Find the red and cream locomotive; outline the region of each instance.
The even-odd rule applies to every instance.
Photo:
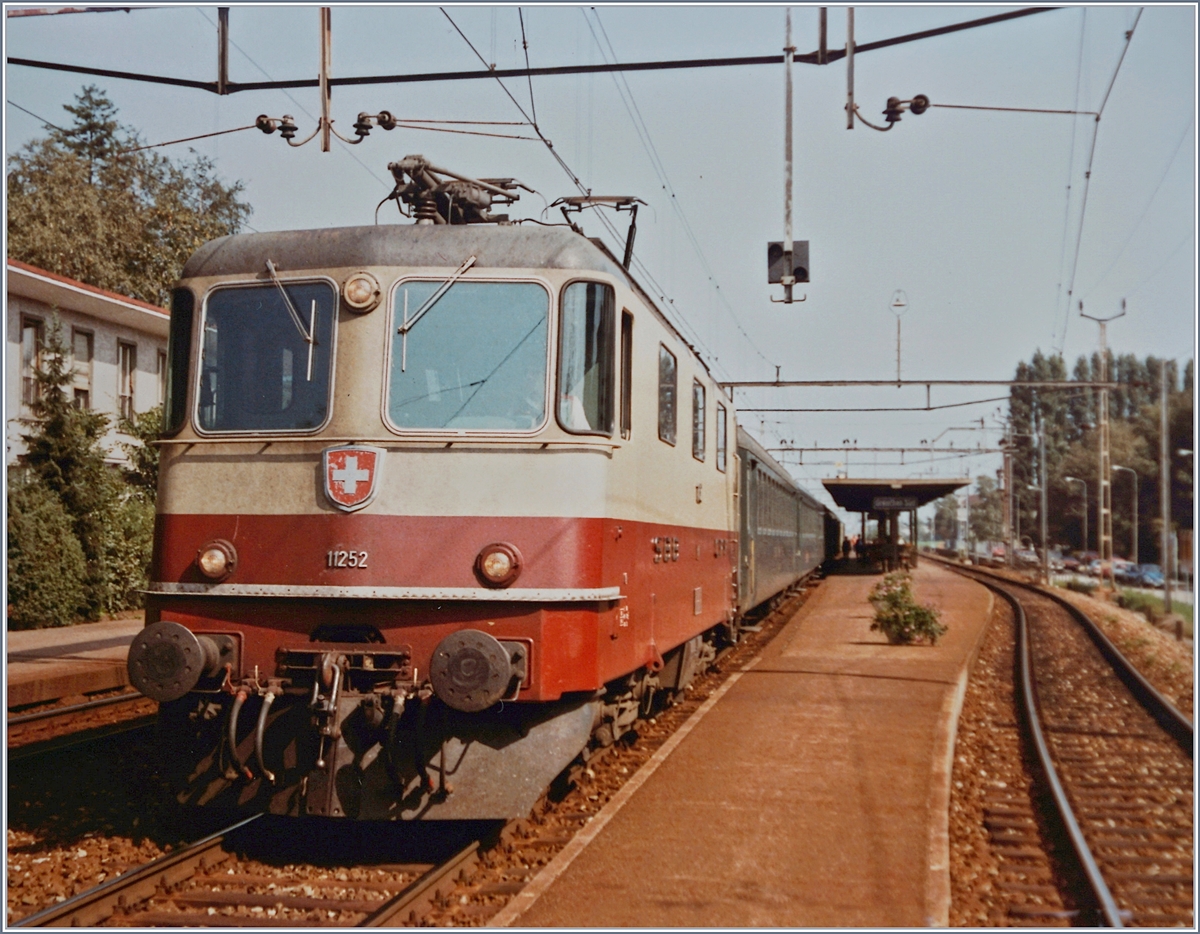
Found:
[[[658,694],[681,690],[735,630],[740,613],[790,585],[824,559],[823,508],[805,497],[760,448],[739,458],[734,413],[706,368],[608,249],[567,226],[523,225],[490,215],[492,203],[514,200],[511,180],[448,179],[417,156],[390,167],[416,224],[237,235],[210,242],[191,257],[173,294],[166,411],[147,625],[131,645],[128,670],[137,689],[157,700],[182,803],[366,819],[470,819],[520,816],[584,748],[617,740]]]

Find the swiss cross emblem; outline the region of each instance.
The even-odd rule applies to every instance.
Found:
[[[362,508],[369,504],[374,496],[378,485],[377,481],[385,450],[376,447],[355,445],[342,447],[329,448],[323,451],[325,492],[332,503],[341,510],[351,512]]]

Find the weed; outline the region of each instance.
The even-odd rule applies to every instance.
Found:
[[[898,571],[886,575],[873,589],[869,599],[875,610],[875,620],[871,626],[871,631],[883,631],[890,644],[909,644],[916,641],[926,640],[931,644],[936,644],[937,639],[947,631],[947,627],[940,624],[938,611],[931,605],[917,604],[911,590],[911,575],[905,571]]]

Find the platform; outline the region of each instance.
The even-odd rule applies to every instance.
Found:
[[[6,635],[7,708],[13,708],[83,694],[123,687],[129,684],[126,668],[128,649],[135,634],[143,628],[143,617],[139,617],[36,630],[9,631]]]
[[[656,755],[641,771],[658,766],[630,795],[619,793],[592,822],[603,826],[587,843],[573,841],[490,923],[523,927],[812,927],[945,926],[949,911],[948,812],[954,729],[971,659],[977,650],[994,603],[986,588],[926,563],[915,572],[917,599],[937,605],[949,630],[937,646],[891,646],[869,629],[873,612],[866,598],[879,576],[829,577],[767,648],[713,704],[692,715],[690,732],[665,756]]]

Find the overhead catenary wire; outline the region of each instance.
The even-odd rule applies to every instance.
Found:
[[[385,180],[365,163],[347,146],[339,141],[339,145],[346,154],[378,182],[389,189],[394,186],[394,182]],[[255,68],[270,80],[273,80],[271,75],[264,69],[232,38],[228,38],[229,44],[234,48]],[[283,94],[309,118],[314,120],[318,119],[290,94],[284,89]],[[216,29],[216,24],[199,8],[195,8],[197,13]]]
[[[1062,299],[1062,292],[1068,237],[1072,196],[1072,185],[1078,125],[1078,121],[1072,121],[1070,143],[1067,165],[1066,194],[1063,212],[1062,235],[1060,245],[1060,254],[1057,267],[1058,281],[1056,287],[1054,321],[1052,332],[1052,344],[1056,341],[1058,325],[1058,307]],[[1087,20],[1087,10],[1085,6],[1082,11],[1076,69],[1076,79],[1073,103],[1073,108],[1078,110],[1081,87],[1083,59]]]
[[[1097,143],[1100,121],[1141,16],[1145,8],[1140,6],[1132,25],[1125,35],[1125,43],[1094,120],[1093,133],[1085,175],[1078,230],[1067,294],[1067,306],[1062,335],[1060,343],[1056,349],[1061,353],[1064,346],[1071,316],[1071,307],[1085,221],[1092,167]]]
[[[33,117],[38,120],[46,127],[62,132],[69,132],[62,128],[51,123],[35,113],[16,103],[11,100],[6,98],[5,102],[26,114]]]
[[[742,325],[716,278],[691,224],[680,204],[667,174],[665,165],[659,154],[624,74],[613,72],[612,77],[622,101],[654,170],[668,196],[672,209],[678,217],[709,281],[739,331],[762,360],[770,366],[775,365],[756,344]],[[591,11],[608,47],[607,52],[601,43],[585,10],[581,10],[599,50],[607,62],[610,55],[613,63],[619,62],[615,49],[600,17],[598,10],[593,6]]]
[[[531,116],[497,75],[496,80],[506,95],[530,125],[556,161],[582,194],[586,196],[591,194],[591,190],[587,188],[553,146],[552,142],[546,137]],[[439,6],[439,9],[475,55],[487,67],[486,60],[445,9]],[[648,269],[635,258],[634,264],[665,300],[665,293],[650,274]],[[617,243],[620,239],[619,234],[615,227],[601,210],[597,210],[597,216]],[[703,348],[703,344],[681,317],[672,316],[674,323],[679,331],[689,330],[697,345]],[[713,358],[713,355],[704,348],[706,356]]]
[[[1183,144],[1187,138],[1195,118],[1193,113],[1184,128],[1170,158],[1167,162],[1151,195],[1121,248],[1100,279],[1081,293],[1084,297],[1088,296],[1097,288],[1104,283],[1116,268],[1148,214],[1155,201],[1162,186],[1182,149]]]

